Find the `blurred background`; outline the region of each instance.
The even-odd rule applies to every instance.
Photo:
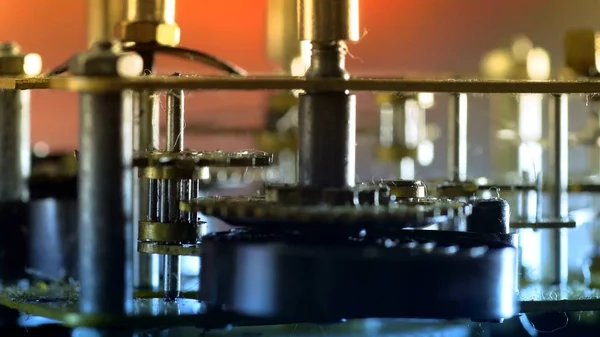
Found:
[[[508,46],[513,35],[525,33],[535,44],[549,50],[554,71],[563,65],[563,38],[566,30],[572,28],[599,28],[600,1],[580,0],[514,0],[492,1],[470,0],[371,0],[361,2],[361,26],[365,34],[360,42],[351,46],[348,67],[352,74],[384,76],[450,74],[477,74],[482,55],[491,49]],[[272,73],[277,71],[277,65],[268,59],[265,50],[265,0],[178,0],[177,21],[182,29],[182,46],[206,51],[244,67],[251,73]],[[0,0],[0,35],[3,39],[17,41],[25,51],[41,53],[46,70],[67,59],[72,53],[86,49],[85,0],[22,1]],[[187,95],[187,123],[237,127],[261,127],[268,93],[212,92],[203,93],[195,92]],[[44,141],[55,151],[72,150],[77,146],[77,103],[75,94],[60,92],[34,91],[32,102],[32,134],[34,142]],[[490,170],[489,163],[482,158],[489,144],[489,106],[481,97],[471,98],[469,115],[470,159],[469,176],[483,176]],[[443,177],[446,171],[445,137],[447,104],[441,96],[427,115],[428,122],[439,125],[440,137],[435,142],[436,147],[434,162],[430,166],[418,169],[418,178]],[[191,148],[232,150],[255,147],[253,136],[190,136],[187,142]],[[395,171],[368,162],[373,148],[367,140],[359,145],[359,158],[363,163],[358,171],[360,180],[383,177]],[[157,65],[159,72],[207,73],[206,69],[174,59],[160,58]],[[362,127],[376,127],[378,110],[369,94],[361,96],[359,123]],[[585,120],[572,113],[571,129],[575,129]]]

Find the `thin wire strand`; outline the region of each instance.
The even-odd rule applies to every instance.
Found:
[[[150,44],[135,44],[133,45],[124,47],[123,50],[126,51],[141,53],[150,52],[172,56],[183,59],[202,64],[215,69],[223,71],[231,75],[242,76],[247,76],[247,71],[240,67],[227,61],[221,59],[215,56],[201,51],[179,47],[173,47]],[[56,76],[68,72],[68,68],[71,58],[64,62],[44,74],[49,77]]]

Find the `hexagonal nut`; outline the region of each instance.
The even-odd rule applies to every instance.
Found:
[[[42,61],[40,55],[36,54],[22,54],[18,44],[10,42],[0,43],[0,76],[35,76],[40,74],[42,69]]]
[[[175,24],[158,23],[147,21],[141,21],[139,22],[124,22],[120,25],[118,34],[120,39],[125,42],[146,43],[156,43],[160,45],[175,47],[180,43],[180,38],[181,32],[179,27]]]
[[[107,76],[122,77],[132,77],[139,76],[143,70],[143,60],[137,53],[127,53],[122,51],[121,45],[117,43],[104,41],[96,43],[89,51],[75,55],[70,61],[69,65],[69,69],[72,74],[76,76],[96,76],[103,77]]]
[[[597,76],[599,73],[599,65],[598,58],[600,51],[600,33],[592,29],[581,29],[577,30],[572,30],[567,32],[564,43],[566,66],[573,70],[578,76]]]

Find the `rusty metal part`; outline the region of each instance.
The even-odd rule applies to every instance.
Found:
[[[138,171],[138,178],[153,179],[177,180],[186,179],[195,179],[202,175],[201,168],[195,166],[189,167],[178,167],[172,166],[160,167],[156,167],[140,167]]]
[[[296,150],[298,146],[298,141],[296,132],[282,132],[284,133],[264,131],[259,134],[256,139],[257,147],[271,153],[277,153],[285,149]]]
[[[105,40],[112,40],[115,36],[115,31],[118,25],[124,18],[124,0],[88,0],[86,9],[87,17],[87,32],[88,46],[98,41]]]
[[[45,77],[30,77],[26,78],[16,77],[0,77],[0,89],[2,90],[9,89],[7,90],[16,89],[20,90],[41,89],[50,89],[50,82],[49,78]]]
[[[166,223],[147,221],[140,221],[138,225],[139,229],[138,240],[141,242],[151,242],[167,244],[170,243],[175,244],[186,243],[188,244],[193,243],[197,243],[200,239],[201,234],[200,231],[201,224],[195,223],[187,223],[183,222],[177,223]]]
[[[290,92],[280,92],[269,96],[268,101],[268,109],[282,114],[286,113],[293,107],[298,105],[298,98]]]
[[[469,93],[531,93],[550,94],[571,93],[594,94],[598,92],[600,85],[600,80],[550,80],[546,81],[512,80],[445,79],[368,78],[316,78],[308,79],[301,77],[272,76],[248,77],[186,76],[179,78],[174,78],[170,76],[148,76],[124,79],[91,77],[70,77],[66,76],[49,78],[49,89],[76,91],[119,91],[124,89],[149,90],[164,90],[178,88],[189,90],[282,90],[338,91],[350,90],[355,91],[423,92],[442,93],[454,92]],[[9,79],[0,80],[0,89],[28,89],[30,85],[39,88],[40,80],[19,80]]]
[[[175,21],[175,14],[176,0],[127,0],[125,12],[125,20],[120,24],[118,37],[124,42],[147,43],[154,43],[167,46],[177,46],[180,41],[181,30]]]
[[[161,244],[150,242],[138,242],[138,252],[142,253],[151,254],[169,255],[190,256],[199,256],[201,253],[201,244],[191,244],[169,245]]]
[[[440,199],[414,199],[383,206],[375,206],[371,205],[363,206],[333,206],[329,205],[301,206],[282,205],[278,202],[269,201],[260,197],[208,197],[180,203],[181,209],[185,211],[200,212],[205,215],[220,218],[229,223],[236,222],[251,224],[289,222],[293,219],[294,223],[303,223],[307,226],[326,223],[348,226],[353,225],[364,226],[366,222],[383,226],[399,226],[403,223],[411,224],[418,223],[418,224],[447,221],[456,217],[461,217],[469,214],[471,208],[463,203]]]
[[[364,184],[373,186],[385,186],[389,189],[389,193],[397,199],[416,198],[423,198],[427,197],[427,187],[425,183],[421,181],[417,180],[383,180],[381,181],[376,181],[369,183],[362,183]]]
[[[600,33],[592,29],[579,29],[575,30],[571,30],[567,32],[564,41],[564,48],[566,65],[570,70],[574,71],[576,75],[585,77],[592,76],[597,76],[600,70],[598,60],[598,52],[600,52]]]
[[[437,192],[439,196],[452,199],[459,198],[468,198],[474,195],[478,190],[478,186],[474,182],[468,181],[448,181],[437,186]]]
[[[385,104],[394,104],[404,102],[409,99],[417,100],[418,98],[417,94],[408,92],[404,93],[403,92],[393,93],[386,92],[384,93],[378,93],[374,94],[376,103],[379,106]]]
[[[376,149],[376,155],[379,160],[385,162],[394,162],[407,157],[412,158],[416,158],[418,150],[415,148],[411,148],[400,146],[378,146]]]
[[[294,59],[300,55],[300,44],[298,40],[297,17],[297,0],[289,0],[285,1],[277,0],[268,0],[267,5],[267,19],[266,23],[267,45],[267,55],[273,60],[279,62],[282,66],[287,68],[285,73],[289,73],[291,64]]]
[[[272,155],[268,153],[259,151],[244,151],[234,152],[212,151],[189,151],[176,152],[157,151],[137,154],[134,158],[134,166],[139,167],[175,167],[181,169],[190,169],[205,167],[260,167],[269,166],[272,162]]]
[[[299,35],[300,40],[306,40],[325,43],[336,41],[358,41],[360,37],[359,24],[359,0],[332,0],[328,1],[312,0],[299,0],[298,5],[298,13]]]

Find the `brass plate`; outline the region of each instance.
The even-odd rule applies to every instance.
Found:
[[[50,79],[42,77],[20,78],[0,77],[0,89],[16,89],[20,90],[33,89],[48,89],[50,85]]]
[[[96,91],[115,91],[127,89],[167,90],[172,89],[195,90],[295,90],[336,91],[351,90],[360,91],[399,92],[470,93],[538,93],[543,94],[580,93],[589,94],[600,93],[600,80],[582,80],[578,81],[562,80],[553,81],[502,80],[454,79],[414,79],[392,78],[352,78],[348,80],[338,79],[306,79],[302,77],[266,76],[245,77],[189,76],[178,77],[168,76],[144,76],[136,78],[94,78],[72,77],[56,77],[50,78],[50,88],[60,90],[95,92]]]
[[[138,238],[141,243],[151,242],[170,243],[178,243],[183,242],[190,243],[194,243],[198,241],[201,235],[200,230],[200,224],[184,223],[166,223],[146,221],[140,221],[138,225]]]
[[[138,242],[138,252],[150,254],[172,255],[187,256],[200,256],[201,252],[201,248],[200,244],[190,244],[172,245],[160,244],[149,242]]]

